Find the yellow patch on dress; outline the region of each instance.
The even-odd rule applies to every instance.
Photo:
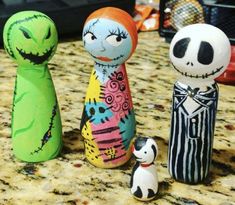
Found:
[[[83,125],[82,131],[82,135],[84,139],[85,147],[85,154],[88,161],[97,166],[102,167],[104,166],[103,160],[100,154],[98,147],[96,143],[93,139],[92,131],[91,128],[90,123],[88,120],[84,126]]]
[[[89,86],[88,87],[86,96],[85,101],[86,102],[94,102],[94,98],[96,102],[101,102],[100,96],[101,94],[101,90],[100,85],[101,85],[98,79],[96,79],[97,77],[96,73],[95,75],[95,71],[93,68],[92,74],[90,78]]]

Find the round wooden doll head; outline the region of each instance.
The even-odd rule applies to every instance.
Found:
[[[149,164],[153,163],[157,156],[158,152],[158,147],[156,143],[153,139],[145,137],[137,137],[134,143],[132,152],[136,158],[136,160],[142,164]]]
[[[230,43],[226,35],[219,29],[213,26],[206,24],[194,24],[185,27],[179,30],[174,37],[171,43],[170,48],[170,58],[175,69],[183,78],[187,78],[189,80],[196,80],[200,81],[212,80],[219,76],[226,68],[230,60],[231,50]]]
[[[49,17],[44,14],[40,12],[34,11],[23,11],[15,14],[9,18],[4,27],[3,35],[4,45],[5,49],[11,57],[15,60],[18,65],[27,67],[45,65],[55,53],[58,41],[57,31],[54,23]]]
[[[120,9],[111,7],[107,7],[98,10],[92,13],[88,18],[84,26],[83,33],[83,38],[84,46],[96,63],[105,66],[116,66],[121,64],[125,62],[131,55],[135,49],[137,44],[137,31],[136,26],[130,15],[124,11]]]

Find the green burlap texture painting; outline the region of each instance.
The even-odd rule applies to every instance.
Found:
[[[58,39],[56,28],[53,22],[49,17],[42,13],[34,11],[23,11],[16,14],[9,18],[4,28],[4,46],[6,51],[15,61],[18,64],[13,101],[12,116],[12,133],[13,151],[16,157],[24,161],[31,162],[37,162],[49,160],[57,156],[61,149],[62,145],[62,130],[60,114],[54,86],[50,73],[47,66],[48,62],[55,52],[57,47]]]

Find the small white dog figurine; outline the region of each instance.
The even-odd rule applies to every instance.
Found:
[[[131,183],[131,192],[137,200],[146,201],[150,200],[154,198],[158,190],[158,183],[157,170],[155,164],[154,166],[154,161],[157,156],[158,152],[158,148],[156,143],[153,139],[144,137],[138,137],[135,141],[132,151],[135,156],[137,161],[132,171],[131,180],[130,185]]]

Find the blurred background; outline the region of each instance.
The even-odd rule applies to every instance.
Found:
[[[197,23],[207,23],[215,26],[224,31],[229,38],[231,43],[232,55],[231,62],[228,68],[218,81],[229,84],[235,84],[235,59],[235,5],[235,0],[0,0],[0,36],[2,36],[2,30],[7,19],[13,14],[19,11],[28,10],[37,10],[43,12],[52,18],[56,24],[61,39],[68,37],[77,37],[81,35],[84,22],[90,13],[99,8],[107,6],[112,6],[120,8],[131,14],[136,22],[138,30],[142,32],[151,31],[158,31],[161,37],[165,38],[167,42],[170,42],[175,33],[181,28],[187,25]],[[0,38],[0,45],[2,45],[2,38]]]
[[[171,39],[177,30],[187,25],[195,23],[209,23],[223,30],[230,39],[233,44],[235,43],[235,0],[155,0],[0,0],[0,27],[1,33],[6,20],[13,14],[19,11],[28,10],[37,10],[43,12],[51,17],[56,23],[60,35],[71,34],[75,35],[80,34],[85,20],[90,13],[99,8],[107,6],[114,6],[125,10],[133,16],[137,22],[138,20],[137,26],[141,31],[152,30],[158,30],[161,36]],[[157,15],[155,26],[149,25],[153,23],[153,20],[149,20],[149,18]],[[141,27],[144,23],[145,28]],[[148,19],[147,23],[143,21]]]

